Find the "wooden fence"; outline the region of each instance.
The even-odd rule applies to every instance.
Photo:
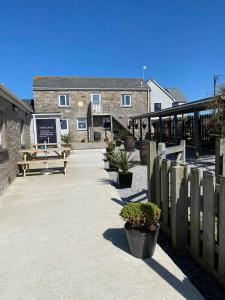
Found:
[[[168,235],[171,239],[173,247],[177,250],[186,250],[201,264],[218,279],[221,283],[225,285],[225,177],[219,175],[217,180],[213,174],[201,171],[195,168],[191,168],[165,159],[158,158],[156,154],[156,143],[152,140],[149,144],[148,176],[149,196],[151,201],[155,202],[162,209],[161,227]]]

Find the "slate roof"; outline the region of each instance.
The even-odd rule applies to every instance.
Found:
[[[188,100],[184,94],[183,94],[179,88],[164,88],[177,102],[181,102],[184,103],[188,102]]]
[[[33,79],[33,90],[52,90],[73,89],[105,90],[145,90],[149,89],[149,88],[146,82],[144,82],[142,78],[110,78],[104,77],[106,78],[94,77],[75,77],[53,76],[35,76]]]

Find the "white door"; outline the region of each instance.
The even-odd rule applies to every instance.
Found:
[[[99,94],[92,94],[92,109],[94,113],[98,113],[101,112],[101,95]]]

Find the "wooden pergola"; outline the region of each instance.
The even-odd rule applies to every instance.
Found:
[[[144,138],[151,140],[153,137],[156,138],[156,135],[152,133],[152,125],[157,123],[157,142],[167,142],[175,144],[179,143],[180,139],[190,139],[193,147],[194,147],[197,158],[199,155],[201,144],[204,141],[210,143],[208,130],[207,129],[208,121],[210,117],[210,112],[207,113],[213,105],[216,100],[225,100],[225,96],[218,96],[216,97],[211,97],[196,101],[162,110],[161,111],[144,114],[139,115],[132,117],[132,132],[135,137],[135,128],[137,128],[137,123],[140,128],[139,130],[139,139],[143,141],[143,121],[147,120],[147,136]],[[168,137],[174,137],[170,140],[165,140],[165,127],[166,125],[169,132]],[[201,114],[202,111],[205,114]]]

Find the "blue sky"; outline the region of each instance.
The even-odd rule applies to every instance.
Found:
[[[144,0],[140,1],[128,0],[91,0],[37,0],[9,0],[0,2],[0,82],[2,82],[21,98],[27,98],[32,97],[32,75],[58,75],[120,77],[142,77],[142,65],[148,66],[146,77],[153,77],[160,82],[163,86],[180,87],[190,100],[196,100],[207,96],[213,91],[213,74],[225,74],[225,40],[224,36],[225,24],[225,0]]]

